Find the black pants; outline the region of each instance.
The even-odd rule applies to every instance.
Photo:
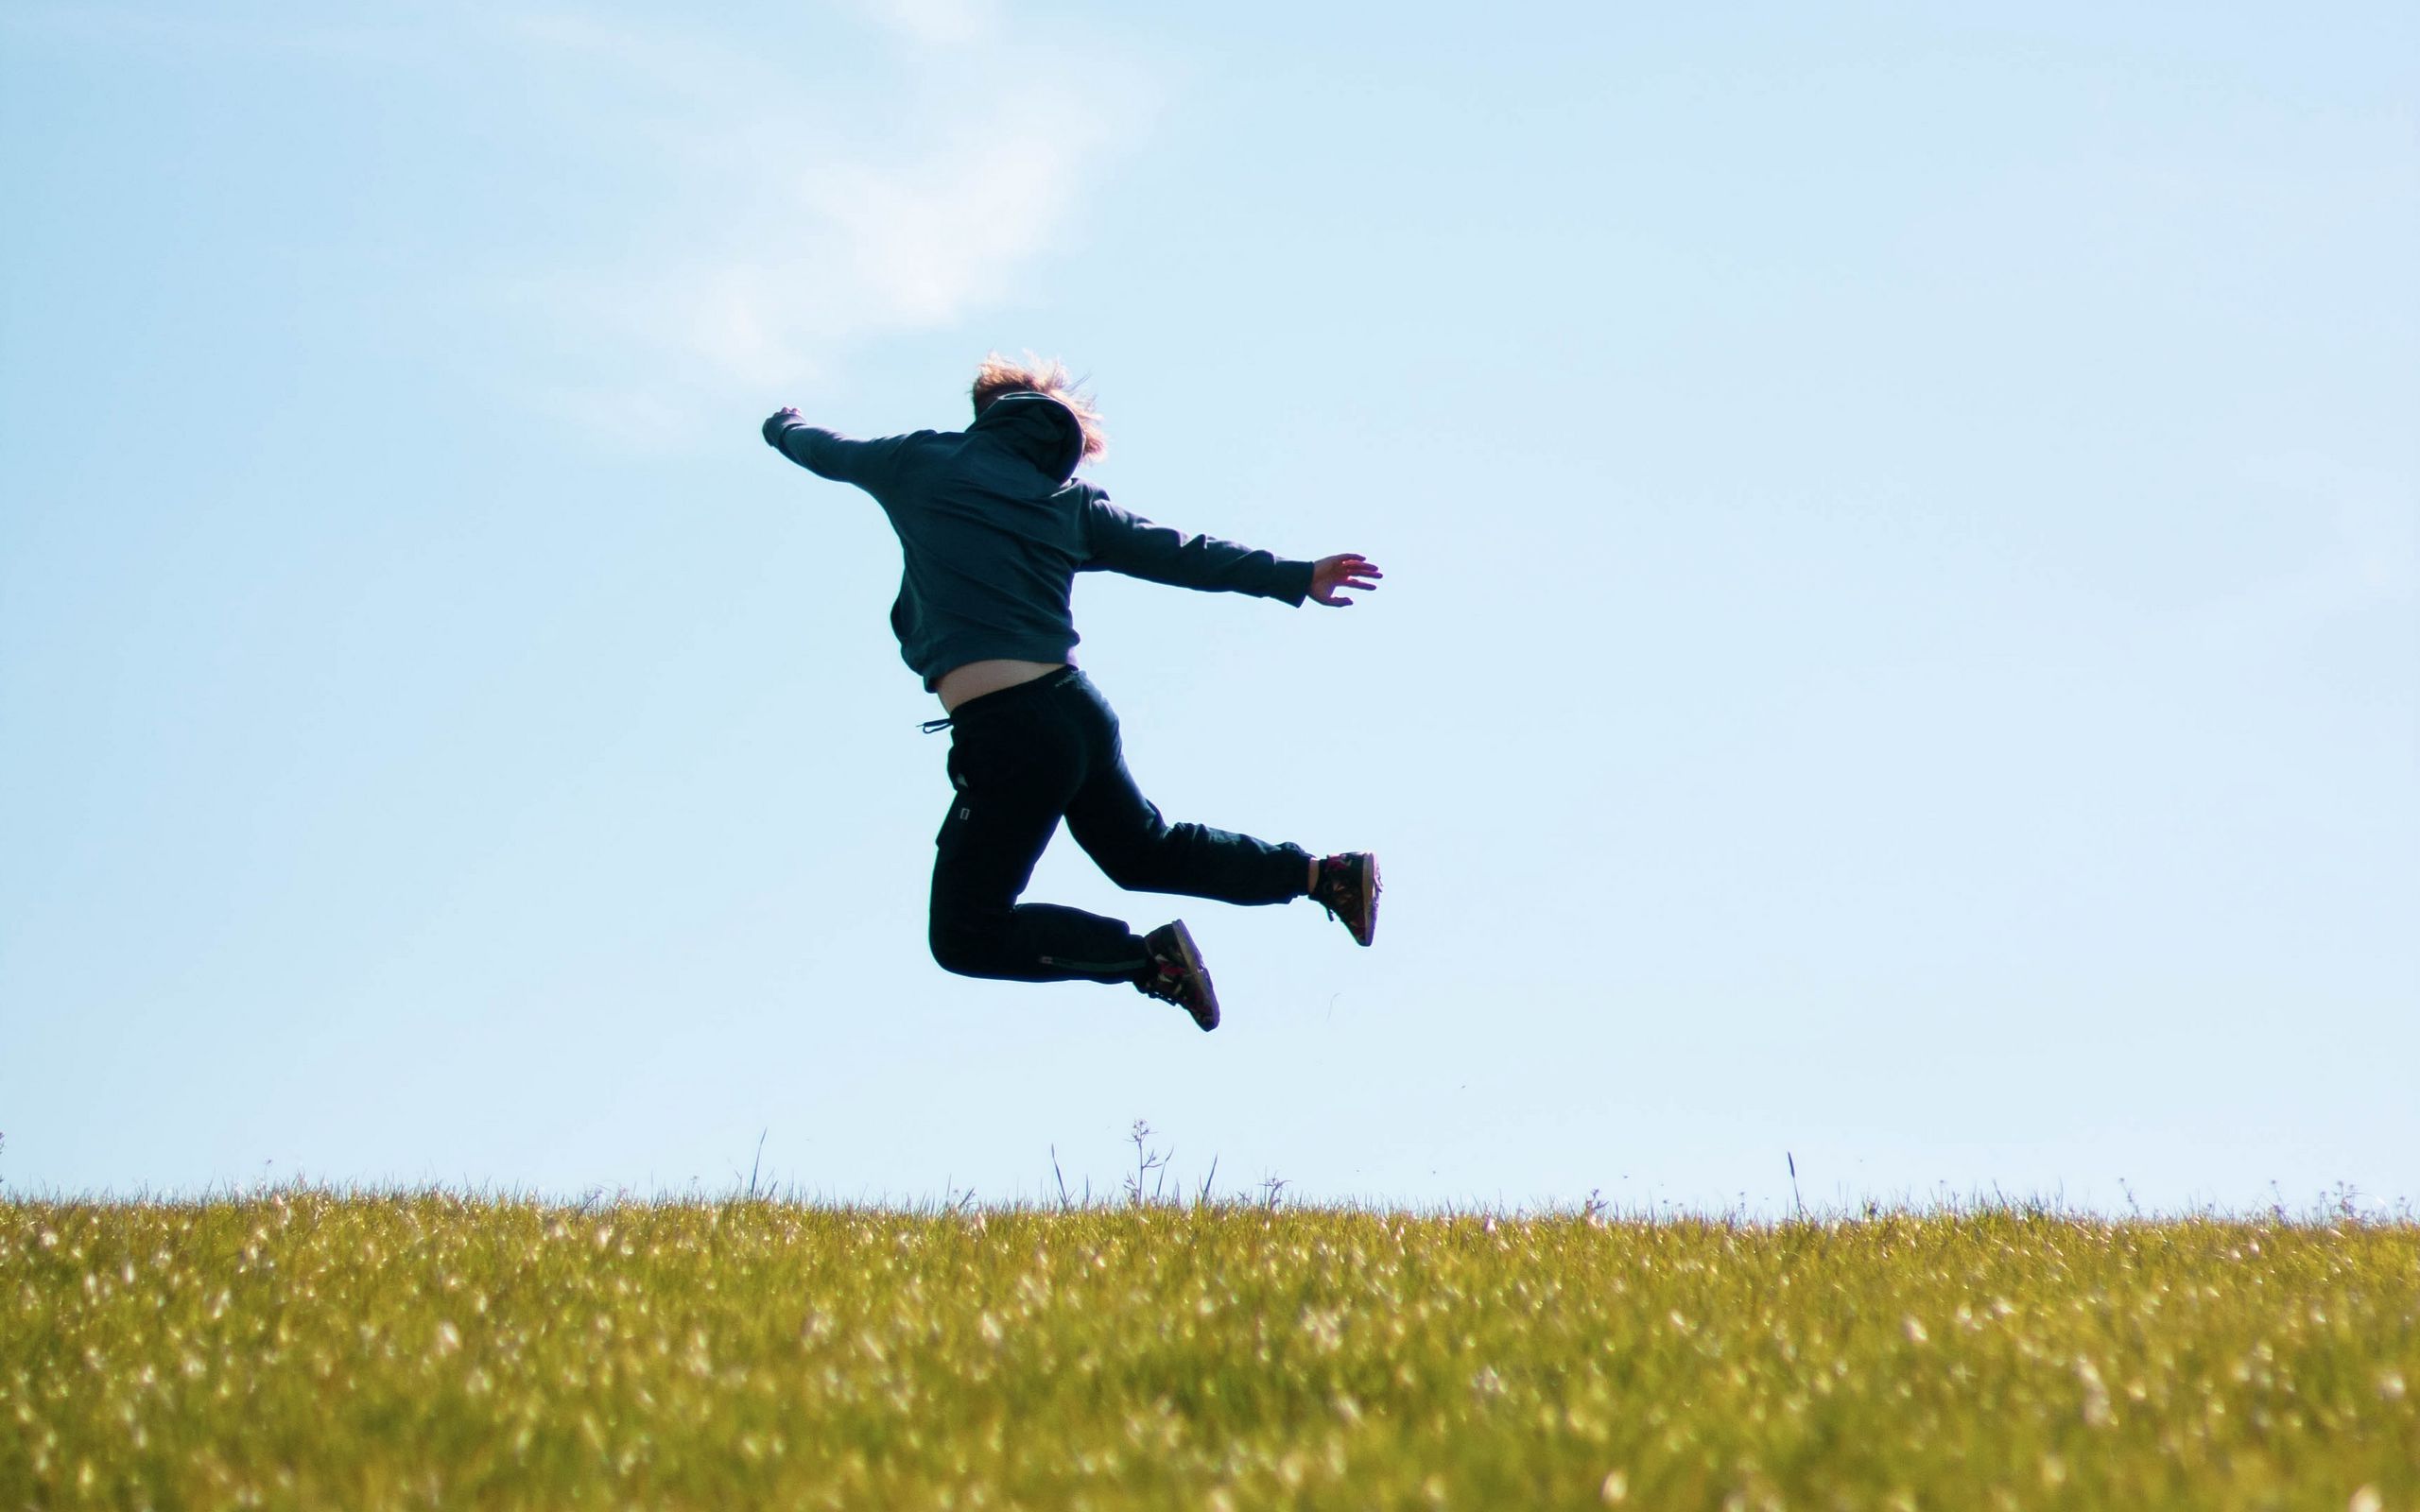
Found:
[[[1305,893],[1309,852],[1197,824],[1170,824],[1141,794],[1123,762],[1117,718],[1091,681],[1072,668],[964,702],[954,712],[948,766],[956,796],[940,833],[931,892],[930,946],[936,961],[949,971],[971,976],[1027,981],[1134,979],[1148,960],[1143,941],[1125,922],[1063,906],[1016,902],[1063,816],[1076,840],[1112,881],[1125,889],[1187,895],[1244,904],[1280,903]]]

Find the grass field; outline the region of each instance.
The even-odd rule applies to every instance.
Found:
[[[0,1505],[43,1507],[1310,1508],[1741,1507],[2415,1508],[2420,1495],[2420,1228],[2407,1224],[2092,1220],[1999,1211],[1779,1224],[1162,1206],[914,1214],[754,1201],[558,1206],[424,1194],[353,1197],[298,1191],[186,1205],[0,1202]]]

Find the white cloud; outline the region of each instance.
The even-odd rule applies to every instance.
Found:
[[[859,0],[860,8],[879,21],[929,43],[960,44],[990,39],[998,33],[1002,9],[996,0]]]
[[[730,404],[757,404],[832,378],[856,348],[887,333],[947,326],[1009,293],[1058,242],[1091,183],[1126,136],[1142,92],[1133,69],[1070,38],[1041,51],[999,42],[989,4],[869,1],[894,35],[859,38],[844,58],[796,42],[776,69],[761,50],[557,17],[521,19],[511,30],[578,109],[613,113],[596,136],[596,167],[630,185],[623,234],[568,247],[511,281],[513,302],[557,335],[578,371],[544,403],[567,414],[642,414],[658,446],[727,425]],[[1019,77],[1019,98],[1049,102],[1046,109],[995,110],[1000,77]]]
[[[1063,14],[1011,27],[1001,0],[860,0],[802,10],[781,28],[739,31],[711,16],[645,26],[579,9],[501,14],[458,0],[365,22],[305,26],[116,7],[30,4],[0,16],[0,26],[90,43],[324,57],[438,90],[413,107],[472,115],[498,145],[490,183],[541,172],[527,198],[573,207],[551,238],[523,234],[498,251],[464,239],[441,214],[423,218],[435,240],[413,254],[447,275],[416,284],[417,318],[430,343],[466,353],[465,379],[494,374],[500,402],[524,403],[654,450],[726,430],[733,409],[800,399],[838,379],[855,352],[889,334],[948,326],[1019,290],[1077,219],[1089,187],[1138,132],[1150,87],[1135,63]]]
[[[2379,484],[2339,476],[2329,480],[2338,490],[2332,499],[2314,500],[2312,513],[2324,522],[2307,553],[2290,565],[2234,593],[2197,608],[2186,622],[2201,646],[2236,656],[2298,648],[2313,634],[2348,618],[2381,610],[2398,610],[2420,595],[2420,507]],[[2390,632],[2399,635],[2407,628],[2397,611]]]
[[[1090,131],[1008,129],[961,140],[906,170],[873,171],[853,164],[801,179],[802,197],[844,240],[854,279],[894,318],[911,324],[940,324],[954,319],[973,301],[994,295],[1021,261],[1051,245],[1054,232],[1080,193],[1084,169],[1102,146]]]

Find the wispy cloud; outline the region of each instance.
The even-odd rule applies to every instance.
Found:
[[[307,26],[124,4],[30,3],[0,13],[0,32],[79,45],[293,59],[325,81],[376,78],[363,120],[384,116],[406,153],[417,120],[443,115],[445,151],[483,139],[493,154],[476,164],[412,157],[401,190],[370,176],[363,192],[409,198],[458,175],[484,194],[559,212],[539,232],[518,222],[490,241],[442,196],[391,218],[421,239],[394,255],[415,276],[386,292],[423,348],[457,353],[464,382],[489,382],[498,404],[530,404],[642,448],[680,446],[727,429],[731,414],[840,382],[856,353],[888,335],[946,327],[1020,291],[1077,223],[1090,189],[1145,129],[1153,87],[1137,61],[1064,13],[1013,25],[1002,0],[845,0],[744,30],[706,10],[646,22],[587,3],[512,12],[456,0]]]
[[[1064,37],[1046,51],[1004,40],[995,7],[968,0],[892,0],[862,7],[884,26],[857,31],[845,57],[788,38],[774,67],[765,50],[560,16],[519,18],[509,33],[564,90],[563,109],[620,113],[599,139],[597,168],[624,183],[627,210],[611,234],[562,249],[511,279],[513,301],[561,337],[578,369],[541,402],[568,414],[612,413],[614,433],[667,445],[728,419],[727,408],[834,380],[854,351],[887,333],[945,327],[1009,293],[1058,239],[1104,165],[1131,137],[1147,91],[1131,64]],[[1017,77],[1016,109],[1002,109],[999,78]]]
[[[966,43],[996,37],[1003,18],[1003,6],[996,0],[858,0],[858,9],[879,22],[930,43]]]
[[[2338,470],[2313,467],[2314,477],[2326,479],[2327,494],[2311,498],[2312,482],[2292,490],[2311,500],[2315,540],[2300,558],[2236,592],[2196,608],[2185,624],[2201,647],[2237,657],[2299,650],[2310,636],[2354,617],[2383,610],[2393,613],[2391,633],[2400,635],[2408,628],[2402,610],[2420,595],[2420,508],[2378,480],[2343,476]]]

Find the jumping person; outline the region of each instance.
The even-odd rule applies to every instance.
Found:
[[[952,737],[946,768],[956,793],[939,835],[930,902],[929,948],[942,968],[962,975],[1007,980],[1124,982],[1184,1007],[1205,1032],[1220,1022],[1217,997],[1193,938],[1181,919],[1138,936],[1122,921],[1063,906],[1017,902],[1062,817],[1084,851],[1121,887],[1258,905],[1313,898],[1367,947],[1373,940],[1380,885],[1375,857],[1363,851],[1324,856],[1195,823],[1169,824],[1139,790],[1124,764],[1117,717],[1073,662],[1072,580],[1078,570],[1107,570],[1174,586],[1347,608],[1346,590],[1373,591],[1382,574],[1358,553],[1295,561],[1205,535],[1187,536],[1123,510],[1074,472],[1105,446],[1099,417],[1058,362],[1013,363],[994,354],[981,365],[971,390],[975,417],[968,428],[856,441],[806,423],[789,407],[764,421],[764,439],[818,476],[859,486],[882,507],[903,547],[906,574],[890,616],[905,660],[941,701]]]

